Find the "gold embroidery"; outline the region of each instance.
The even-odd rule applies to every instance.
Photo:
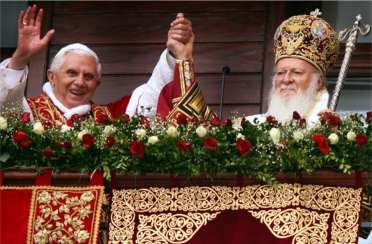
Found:
[[[57,126],[61,126],[62,124],[66,124],[66,120],[61,112],[54,106],[52,102],[47,95],[43,94],[35,98],[28,98],[28,104],[29,104],[35,119],[44,122],[48,122],[52,125]]]
[[[298,16],[293,16],[282,22],[275,32],[274,40],[275,62],[276,64],[281,58],[291,57],[303,59],[312,64],[320,71],[325,74],[331,65],[336,61],[338,50],[338,45],[337,34],[329,24],[319,17],[308,15],[296,15]]]
[[[59,127],[67,123],[67,119],[66,119],[61,111],[55,106],[50,98],[47,95],[43,94],[35,98],[27,98],[28,104],[29,104],[33,114],[34,118],[39,121],[49,123],[50,125]],[[94,119],[99,115],[104,115],[108,117],[108,119],[113,119],[113,116],[107,106],[97,105],[93,103],[91,105],[91,113],[84,115],[80,115],[81,119],[86,119],[88,116],[93,114]]]
[[[328,226],[327,222],[329,218],[330,214],[329,213],[321,214],[317,213],[317,212],[299,208],[294,209],[289,209],[283,210],[279,209],[255,211],[249,211],[253,217],[257,218],[268,227],[272,234],[278,238],[286,238],[294,236],[292,243],[319,243],[317,244],[327,243],[327,232]]]
[[[35,221],[34,228],[34,236],[33,238],[36,243],[44,243],[58,240],[62,240],[65,242],[77,241],[78,243],[85,242],[91,237],[84,224],[84,220],[92,214],[90,202],[96,198],[91,191],[86,191],[79,196],[70,197],[66,194],[60,191],[51,191],[43,190],[38,192],[36,197],[38,206],[40,212]]]
[[[83,243],[97,243],[99,225],[102,202],[103,190],[103,186],[79,187],[65,187],[43,186],[28,186],[22,187],[4,186],[0,186],[0,191],[7,190],[28,190],[32,191],[32,196],[30,206],[30,212],[27,233],[27,239],[26,243],[51,243],[52,241],[63,240],[67,243],[69,241],[86,241]],[[91,226],[88,231],[82,222],[87,216],[91,216]],[[67,193],[74,193],[75,197],[70,197]]]
[[[197,82],[195,82],[193,64],[191,61],[181,60],[176,60],[178,66],[179,74],[180,92],[180,96],[172,99],[173,108],[167,116],[167,120],[174,120],[181,113],[185,115],[190,119],[194,117],[199,118],[208,119],[206,120],[212,119],[213,113],[207,104],[205,100],[199,87]]]
[[[153,214],[149,216],[139,215],[139,222],[137,236],[137,243],[185,243],[191,239],[199,229],[209,221],[215,219],[220,212],[212,213],[190,213],[185,214],[174,214],[170,213],[162,214]]]
[[[161,188],[113,190],[111,220],[109,234],[110,242],[132,241],[137,227],[135,221],[136,215],[143,213],[153,213],[158,216],[166,211],[174,212],[178,211],[191,212],[212,212],[228,210],[238,210],[243,209],[249,211],[272,210],[277,209],[279,216],[292,216],[288,213],[298,214],[298,219],[304,219],[308,225],[296,223],[298,231],[294,232],[296,243],[309,243],[302,240],[321,240],[328,239],[335,243],[356,243],[361,197],[361,189],[357,189],[342,187],[325,187],[317,185],[283,184],[277,186],[257,185],[242,187],[227,187],[221,186],[205,187]],[[328,213],[332,222],[330,227],[322,224]],[[330,238],[327,232],[331,227]],[[320,210],[325,213],[314,213]],[[310,213],[312,220],[307,219]],[[279,210],[284,208],[292,210]]]

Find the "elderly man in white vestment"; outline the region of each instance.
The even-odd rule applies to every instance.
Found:
[[[265,121],[267,116],[272,116],[279,121],[283,123],[290,121],[295,110],[311,124],[318,121],[318,114],[327,109],[329,95],[325,86],[325,78],[327,71],[336,60],[338,49],[338,43],[336,33],[328,23],[319,17],[320,13],[318,10],[308,15],[293,16],[282,22],[277,29],[274,37],[275,67],[272,88],[271,88],[267,113],[263,114],[254,115],[246,117],[250,122],[256,121],[261,122]]]
[[[47,46],[55,31],[50,29],[43,38],[39,37],[42,21],[43,11],[35,5],[21,12],[18,21],[18,47],[11,58],[3,61],[0,65],[0,112],[9,108],[14,109],[18,112],[24,111],[29,113],[32,119],[38,120],[48,125],[58,127],[65,124],[74,114],[83,119],[93,115],[97,122],[106,120],[119,118],[125,113],[130,116],[141,115],[153,117],[159,114],[160,108],[164,118],[173,109],[172,104],[166,103],[173,100],[170,84],[181,82],[178,75],[180,69],[188,71],[181,66],[192,67],[192,55],[194,36],[190,22],[180,12],[171,24],[168,34],[167,49],[163,51],[150,79],[144,84],[136,88],[130,96],[124,96],[118,101],[105,105],[98,105],[90,101],[101,81],[101,65],[98,57],[93,50],[82,44],[71,44],[61,49],[54,58],[48,71],[48,81],[43,86],[41,95],[34,98],[25,98],[24,93],[28,72],[28,64],[32,58]],[[168,93],[164,92],[166,87]]]

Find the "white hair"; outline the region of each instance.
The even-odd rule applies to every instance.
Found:
[[[316,101],[316,96],[318,88],[318,81],[321,74],[318,72],[313,72],[310,80],[309,87],[304,91],[299,90],[297,94],[288,100],[284,99],[275,89],[276,76],[273,77],[273,85],[270,92],[270,99],[267,114],[273,116],[278,120],[283,123],[290,121],[292,118],[294,111],[297,111],[302,117],[307,114]]]
[[[79,54],[86,55],[93,58],[94,59],[96,63],[97,72],[99,79],[101,76],[101,64],[98,57],[96,53],[88,47],[87,46],[80,43],[75,43],[66,46],[60,49],[55,56],[50,66],[50,70],[55,71],[57,71],[61,66],[64,62],[65,58],[65,55],[69,53],[75,53]]]

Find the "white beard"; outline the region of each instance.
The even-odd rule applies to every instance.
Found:
[[[296,95],[287,100],[280,95],[275,89],[274,81],[275,83],[275,76],[273,79],[273,85],[270,92],[270,99],[267,114],[275,117],[278,121],[283,123],[288,122],[292,119],[294,110],[296,111],[303,117],[314,105],[316,101],[317,89],[317,81],[320,75],[314,74],[310,82],[309,86],[307,90],[303,92],[299,90]]]

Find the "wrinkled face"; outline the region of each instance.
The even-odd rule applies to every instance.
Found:
[[[305,92],[308,88],[312,79],[312,74],[314,73],[315,69],[311,64],[301,59],[295,58],[284,58],[280,60],[276,65],[275,82],[274,86],[277,93],[283,98],[288,100],[297,94],[301,92]],[[323,80],[321,78],[319,81],[315,81],[318,83],[317,89],[319,89]]]
[[[48,70],[48,77],[53,89],[55,95],[62,104],[68,108],[70,108],[89,103],[94,94],[94,93],[100,82],[97,71],[97,65],[93,57],[82,54],[70,52],[66,54],[64,58],[64,62],[57,71]]]

